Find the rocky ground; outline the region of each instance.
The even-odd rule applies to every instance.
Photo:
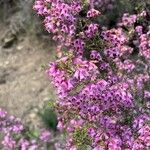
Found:
[[[47,64],[50,60],[54,59],[54,52],[52,46],[45,46],[42,41],[37,39],[30,36],[23,35],[16,39],[12,39],[6,34],[5,36],[4,32],[7,28],[0,26],[0,38],[1,42],[0,43],[0,107],[5,109],[11,114],[21,118],[24,120],[29,118],[33,121],[39,108],[42,107],[44,102],[55,98],[55,93],[50,84],[44,70],[41,66]]]

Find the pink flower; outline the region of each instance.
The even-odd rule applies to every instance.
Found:
[[[101,15],[100,11],[97,10],[93,8],[89,10],[87,14],[88,19],[89,18],[92,17],[96,17]]]
[[[41,132],[40,139],[45,142],[46,142],[50,141],[51,135],[51,134],[48,130],[44,130]]]

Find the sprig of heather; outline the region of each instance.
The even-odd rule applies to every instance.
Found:
[[[149,37],[150,31],[148,20],[150,16],[144,11],[138,14],[132,15],[125,13],[115,28],[108,29],[96,23],[96,18],[102,14],[99,10],[94,9],[94,1],[78,1],[74,0],[70,1],[60,0],[56,1],[48,0],[38,0],[35,2],[34,9],[45,18],[49,18],[49,20],[44,21],[46,28],[49,32],[53,33],[54,37],[58,41],[59,49],[67,49],[67,52],[62,51],[61,58],[54,62],[50,63],[49,68],[47,72],[57,90],[59,98],[55,105],[59,120],[58,127],[61,130],[66,131],[68,136],[66,140],[66,149],[70,150],[83,149],[88,149],[101,150],[105,149],[112,150],[120,150],[124,149],[129,150],[150,149],[149,140],[150,136],[149,127],[149,111],[150,87],[148,86],[150,83],[150,41]],[[65,32],[60,32],[64,24],[65,26]],[[73,25],[73,30],[69,28]],[[50,31],[47,27],[51,27]]]
[[[17,149],[24,150],[45,150],[49,147],[48,146],[54,147],[55,141],[56,143],[56,149],[60,149],[61,145],[60,147],[57,143],[58,141],[54,136],[49,130],[45,128],[41,129],[38,131],[31,131],[28,126],[23,125],[23,124],[20,119],[10,115],[3,109],[0,108],[0,130],[1,142],[0,144],[2,149],[7,150],[19,150]]]

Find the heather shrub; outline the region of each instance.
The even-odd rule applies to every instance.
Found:
[[[24,125],[21,120],[20,118],[16,118],[16,117],[9,114],[5,110],[0,108],[0,141],[1,141],[0,145],[0,149],[5,150],[43,150],[52,149],[59,148],[61,143],[63,140],[63,136],[59,135],[59,133],[54,132],[54,124],[53,127],[51,123],[53,119],[52,115],[54,114],[49,113],[51,116],[50,124],[47,124],[51,126],[35,128],[31,128],[29,124]],[[59,136],[58,138],[57,133]]]
[[[102,6],[97,4],[103,1],[85,0],[36,0],[33,8],[35,9],[38,15],[42,16],[46,30],[53,35],[52,39],[57,43],[56,51],[57,61],[50,62],[46,72],[51,82],[57,90],[58,98],[55,102],[50,103],[51,109],[55,109],[58,119],[57,129],[61,131],[65,142],[65,146],[60,141],[55,144],[55,149],[78,150],[146,150],[150,149],[150,73],[150,23],[149,2],[137,1],[138,3],[133,2],[130,10],[119,12],[119,6],[124,4],[130,1],[119,1],[119,4],[115,6],[116,1],[112,1],[114,6],[112,13],[116,8],[118,14],[115,21],[112,26],[107,23],[101,24],[101,17],[105,16],[105,13],[109,12],[110,7],[107,7],[110,1],[103,2]],[[12,125],[8,131],[14,131],[18,133],[23,128],[17,121],[17,128]],[[40,135],[36,135],[38,140],[35,149],[39,149],[44,142],[40,142]],[[14,144],[18,139],[7,138]],[[1,116],[6,116],[2,111]],[[41,148],[46,150],[48,147]],[[9,149],[12,149],[11,144]],[[46,141],[50,142],[48,138]],[[15,120],[12,121],[16,124]]]
[[[94,0],[86,1],[66,0],[36,0],[34,7],[38,14],[42,16],[44,20],[44,25],[47,31],[53,34],[53,40],[57,41],[58,45],[56,51],[58,58],[55,62],[50,62],[47,73],[57,90],[59,98],[53,105],[58,115],[58,129],[66,133],[66,149],[70,150],[83,149],[101,150],[105,149],[112,150],[120,150],[124,149],[139,150],[149,149],[150,128],[149,123],[150,93],[150,89],[149,85],[150,81],[150,74],[149,70],[150,64],[150,39],[149,13],[146,8],[142,6],[142,9],[138,9],[132,14],[124,13],[122,17],[117,19],[117,21],[112,28],[108,28],[98,23],[98,20],[103,14],[99,8],[96,9]]]
[[[40,149],[38,150],[46,149],[53,135],[52,135],[50,131],[45,129],[41,129],[41,131],[34,130],[30,131],[28,127],[22,124],[20,119],[10,115],[4,110],[2,109],[0,109],[0,131],[1,139],[2,149],[6,150],[10,150],[19,149],[24,150],[28,149],[31,150]]]

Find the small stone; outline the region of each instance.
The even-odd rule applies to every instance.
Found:
[[[0,67],[4,66],[3,65],[3,63],[0,63]]]
[[[9,48],[13,45],[16,40],[16,37],[12,35],[9,37],[7,37],[2,40],[3,43],[2,47],[5,48]]]
[[[37,90],[34,88],[32,88],[32,91],[35,92]]]
[[[33,111],[36,113],[38,112],[38,109],[36,108],[35,107]]]
[[[36,118],[36,114],[34,113],[32,113],[28,116],[33,119]]]
[[[34,80],[36,80],[36,77],[31,78]]]
[[[5,65],[8,65],[10,62],[9,61],[5,61]]]
[[[23,48],[22,44],[21,46],[20,44],[18,47],[17,45],[17,50],[22,50]]]

